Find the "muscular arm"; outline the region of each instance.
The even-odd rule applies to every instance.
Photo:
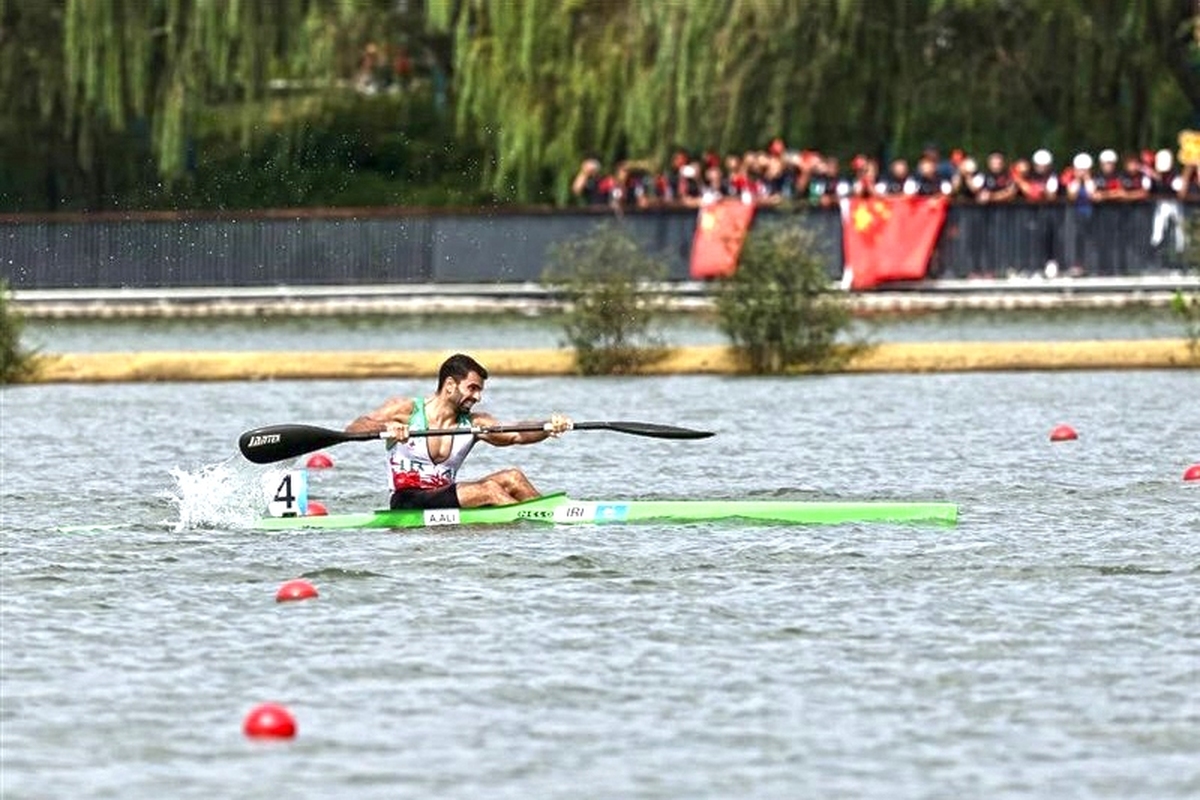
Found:
[[[345,431],[349,433],[378,433],[387,429],[388,423],[393,422],[407,423],[414,409],[414,401],[410,398],[393,398],[374,410],[357,418],[346,426]]]
[[[482,435],[478,438],[492,445],[501,447],[518,444],[531,444],[543,441],[551,437],[551,433],[543,430],[535,431],[496,433]],[[472,425],[476,426],[485,427],[500,425],[501,423],[490,415],[483,413],[476,413],[471,415]],[[516,424],[542,424],[538,421],[524,421]],[[561,418],[556,415],[556,419]]]

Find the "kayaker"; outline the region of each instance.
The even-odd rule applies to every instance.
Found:
[[[437,390],[432,396],[419,398],[392,398],[375,410],[359,417],[345,427],[348,433],[387,433],[386,445],[392,492],[390,504],[391,509],[420,509],[463,508],[514,503],[538,497],[539,493],[520,469],[509,468],[472,481],[457,481],[458,471],[478,439],[495,446],[535,443],[559,436],[571,428],[571,419],[556,413],[549,418],[548,430],[427,437],[410,437],[409,431],[463,427],[487,427],[501,424],[489,414],[472,410],[481,398],[488,372],[478,361],[464,354],[455,354],[446,360],[439,369]]]

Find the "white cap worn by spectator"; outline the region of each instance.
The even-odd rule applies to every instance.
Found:
[[[1035,151],[1032,157],[1032,161],[1035,166],[1050,166],[1053,162],[1053,158],[1051,154],[1048,150],[1043,148]]]
[[[1093,165],[1092,157],[1087,153],[1078,153],[1073,160],[1073,167],[1077,170],[1090,170]]]
[[[1154,155],[1154,168],[1160,172],[1167,172],[1172,168],[1173,158],[1171,151],[1167,149],[1161,149]]]
[[[1106,149],[1101,151],[1098,157],[1100,163],[1115,163],[1119,160],[1117,154],[1113,149]]]

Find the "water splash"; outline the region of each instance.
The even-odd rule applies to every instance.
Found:
[[[259,468],[231,458],[229,461],[202,466],[194,471],[172,468],[170,474],[175,483],[174,490],[165,491],[161,496],[173,505],[178,513],[178,520],[168,521],[174,531],[179,532],[202,528],[246,529],[262,514],[264,508],[263,483],[267,478]]]

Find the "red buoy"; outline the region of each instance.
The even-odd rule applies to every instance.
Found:
[[[311,454],[306,462],[306,467],[310,469],[327,469],[333,467],[333,461],[330,456],[322,452]]]
[[[1069,425],[1057,425],[1050,433],[1050,439],[1052,442],[1067,441],[1072,441],[1078,438],[1077,432]]]
[[[1185,472],[1183,476],[1183,481],[1200,481],[1200,463],[1198,463],[1190,466]]]
[[[309,599],[318,597],[318,593],[315,587],[307,581],[302,579],[295,579],[286,582],[278,589],[276,596],[276,602],[282,602]]]
[[[293,738],[296,734],[297,727],[293,716],[285,707],[272,703],[264,703],[253,708],[246,717],[243,724],[243,730],[246,736],[257,738]]]
[[[321,502],[313,500],[308,500],[306,516],[324,516],[328,515],[327,507]]]

